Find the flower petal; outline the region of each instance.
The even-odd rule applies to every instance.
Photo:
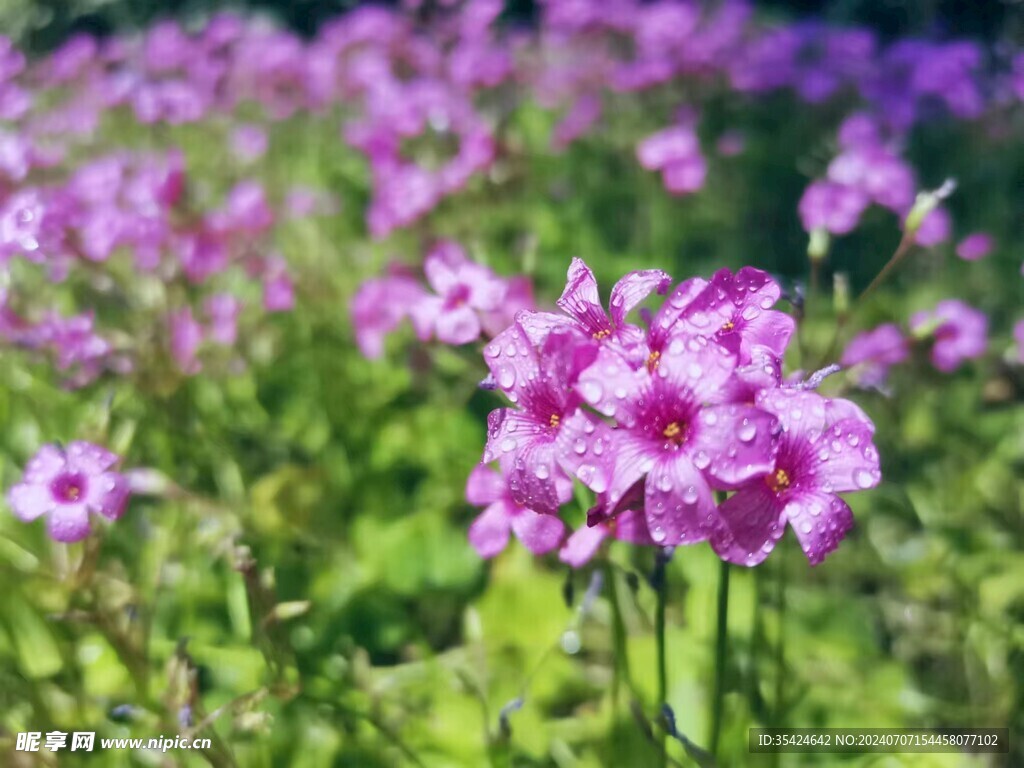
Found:
[[[596,553],[604,540],[608,535],[608,529],[603,525],[597,525],[592,527],[582,527],[569,536],[559,553],[559,559],[574,568],[579,568],[585,565]]]
[[[486,559],[493,557],[505,549],[508,543],[510,532],[511,505],[505,501],[498,501],[485,509],[471,524],[469,528],[468,537],[470,543],[481,557]]]
[[[737,358],[720,344],[700,336],[686,335],[675,335],[661,355],[655,374],[666,380],[676,388],[690,390],[698,403],[720,403],[725,395],[725,388],[737,364]]]
[[[56,506],[52,495],[46,486],[27,483],[21,483],[10,488],[7,495],[7,500],[15,515],[24,522],[29,522],[51,511]]]
[[[735,489],[753,477],[761,477],[773,470],[777,447],[775,437],[779,430],[778,421],[772,414],[755,407],[736,404],[706,407],[692,425],[691,456],[701,452],[711,460],[706,469],[716,488],[727,490]]]
[[[649,531],[643,510],[627,509],[614,518],[614,534],[616,539],[635,544],[649,546],[654,544]]]
[[[504,479],[500,473],[484,464],[477,464],[468,477],[465,493],[466,500],[472,505],[481,507],[492,503],[503,497],[507,491]]]
[[[851,417],[840,421],[824,433],[816,444],[817,453],[811,461],[815,463],[816,476],[823,485],[823,490],[829,493],[864,490],[877,486],[881,479],[878,452],[872,442],[872,431],[866,422]]]
[[[96,475],[102,473],[115,464],[118,459],[116,455],[96,445],[82,441],[75,441],[69,444],[66,452],[68,465],[71,469],[81,471],[88,475]]]
[[[109,472],[89,480],[89,493],[86,502],[88,508],[111,520],[115,520],[122,516],[126,508],[130,492],[129,484],[126,478],[119,473]]]
[[[711,531],[711,525],[706,518],[713,514],[715,506],[711,490],[703,476],[688,457],[682,451],[658,461],[647,476],[645,488],[645,510],[647,525],[652,539],[657,545],[666,546],[695,543],[707,539]]]
[[[720,525],[712,532],[711,543],[715,551],[723,560],[740,565],[753,566],[763,561],[772,550],[784,532],[785,524],[782,505],[760,477],[745,486],[718,507]]]
[[[569,416],[563,420],[556,437],[557,456],[560,464],[567,473],[576,477],[586,486],[598,494],[607,491],[614,473],[615,459],[611,430],[605,423],[592,414],[578,408]]]
[[[576,389],[583,398],[599,412],[617,419],[619,423],[628,426],[634,423],[638,414],[637,402],[641,394],[649,387],[650,379],[645,369],[634,370],[623,357],[610,348],[602,346],[594,362],[580,374]]]
[[[544,435],[523,444],[513,455],[505,454],[501,459],[501,465],[511,497],[517,504],[537,512],[556,515],[561,505],[571,494],[571,484],[558,463],[554,443],[550,436]]]
[[[48,529],[50,535],[54,540],[68,543],[80,541],[88,536],[90,529],[88,512],[85,503],[56,505],[47,517]]]
[[[637,270],[629,273],[622,277],[613,287],[610,299],[610,308],[612,320],[617,327],[625,324],[625,319],[629,312],[645,299],[655,290],[660,294],[664,293],[671,283],[671,277],[662,270]]]
[[[488,437],[482,460],[487,463],[513,455],[534,440],[545,437],[548,427],[539,423],[529,414],[520,410],[507,408],[493,410],[488,417]]]
[[[64,452],[53,445],[44,445],[26,465],[23,477],[25,483],[42,485],[49,483],[64,468],[66,460]]]
[[[602,497],[605,507],[607,515],[613,512],[622,498],[650,471],[661,451],[652,448],[651,442],[622,430],[611,430],[611,436],[613,441],[614,469],[608,490]]]
[[[475,311],[467,305],[464,304],[451,309],[442,309],[436,319],[436,332],[438,340],[447,344],[458,345],[469,343],[477,339],[481,331],[480,321]]]
[[[792,497],[787,501],[784,512],[810,562],[816,564],[822,562],[826,555],[835,549],[846,534],[854,526],[852,512],[846,503],[838,497],[830,494],[814,492],[805,492]]]
[[[511,521],[512,529],[517,537],[528,550],[537,555],[544,554],[553,550],[561,544],[565,530],[565,526],[559,518],[553,515],[545,514],[540,514],[528,509],[523,509]]]
[[[608,329],[610,324],[606,314],[600,303],[597,283],[593,273],[581,259],[573,258],[567,276],[567,281],[564,291],[556,303],[560,308],[580,323],[588,333],[595,333]]]

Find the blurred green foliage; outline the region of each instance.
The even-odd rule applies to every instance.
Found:
[[[297,118],[271,127],[271,149],[255,173],[276,194],[293,182],[329,189],[343,202],[339,215],[284,224],[275,243],[298,271],[299,309],[260,335],[247,337],[252,367],[237,375],[202,375],[169,392],[138,389],[116,380],[73,394],[57,389],[50,370],[9,351],[0,352],[0,468],[6,488],[41,442],[81,438],[107,442],[137,466],[154,466],[191,493],[174,500],[137,499],[98,546],[54,547],[40,528],[0,515],[0,562],[6,593],[0,608],[0,764],[21,766],[9,743],[17,731],[94,730],[104,736],[177,734],[180,686],[194,680],[219,742],[241,766],[614,766],[656,766],[658,752],[629,709],[634,693],[646,717],[656,714],[650,553],[613,546],[602,596],[585,615],[578,608],[590,571],[570,575],[553,557],[535,561],[515,545],[491,564],[479,561],[464,539],[473,511],[462,501],[463,482],[483,449],[486,415],[499,399],[474,387],[485,370],[475,350],[416,346],[400,333],[383,362],[364,361],[354,347],[346,303],[358,284],[395,256],[417,264],[424,244],[417,228],[377,245],[366,240],[361,214],[369,193],[366,168],[325,119]],[[772,765],[746,754],[746,729],[752,725],[1011,727],[1011,755],[787,756],[776,765],[920,766],[1024,764],[1024,411],[1021,370],[998,361],[1022,298],[1021,125],[999,135],[982,125],[933,124],[919,131],[910,152],[927,184],[955,175],[961,187],[950,203],[960,234],[983,227],[1000,245],[985,262],[962,263],[948,245],[916,253],[894,281],[857,312],[856,326],[896,321],[949,295],[977,304],[992,318],[992,358],[947,377],[919,359],[895,373],[892,396],[856,395],[877,425],[885,483],[853,500],[858,527],[826,564],[812,570],[790,536],[761,568],[733,572],[722,765]],[[557,157],[545,149],[553,118],[539,109],[520,109],[501,137],[508,150],[496,174],[445,202],[430,220],[430,233],[455,237],[502,273],[532,272],[544,301],[558,296],[570,255],[584,255],[605,287],[630,268],[661,267],[679,277],[752,263],[790,282],[806,279],[806,241],[794,212],[801,190],[826,164],[842,105],[802,120],[787,97],[754,104],[710,103],[702,123],[708,143],[725,127],[743,130],[746,152],[713,161],[706,190],[688,199],[671,198],[632,158],[636,139],[668,119],[667,103],[612,104],[606,129]],[[669,568],[669,698],[682,732],[700,745],[707,737],[718,565],[708,547],[679,549]],[[206,124],[152,134],[120,124],[106,127],[119,143],[182,145],[192,177],[219,188],[231,182],[222,126]],[[884,263],[900,238],[894,217],[878,213],[834,248],[821,282],[840,270],[861,290]],[[815,367],[829,346],[835,323],[827,290],[812,294],[791,369]],[[61,756],[61,765],[165,765],[160,756],[128,751]],[[628,640],[625,653],[615,651],[612,582]],[[579,632],[579,653],[562,651],[565,632]],[[195,754],[177,752],[175,765],[205,765]],[[521,696],[522,708],[508,712],[503,732],[498,713]],[[568,579],[578,600],[570,608],[562,598]],[[827,391],[843,392],[849,382],[835,376]]]

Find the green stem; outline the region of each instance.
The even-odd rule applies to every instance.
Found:
[[[612,613],[612,638],[614,659],[613,668],[613,685],[612,689],[613,699],[613,723],[618,719],[621,689],[624,683],[629,691],[633,688],[629,666],[627,643],[627,633],[619,595],[617,574],[612,564],[608,561],[605,565],[605,576]]]
[[[717,603],[717,615],[714,694],[712,702],[711,733],[709,740],[710,753],[717,758],[722,720],[728,638],[727,634],[730,569],[728,563],[723,560],[720,565],[720,573]]]
[[[776,585],[776,599],[778,615],[778,634],[775,657],[775,685],[773,718],[775,727],[782,727],[785,704],[785,625],[786,603],[786,571],[783,558],[779,558]]]
[[[664,550],[659,550],[656,555],[655,568],[652,580],[656,595],[655,630],[656,644],[657,698],[659,710],[667,703],[666,621],[667,587],[666,567],[671,555]],[[664,729],[659,731],[660,761],[662,766],[667,765],[667,735]]]

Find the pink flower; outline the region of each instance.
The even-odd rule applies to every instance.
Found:
[[[100,515],[110,520],[117,520],[125,510],[129,495],[129,486],[124,476],[112,469],[119,460],[117,456],[96,445],[84,442],[72,442],[65,451],[54,445],[44,446],[27,465],[21,482],[8,490],[7,499],[15,515],[26,523],[46,514],[48,531],[52,539],[62,542],[75,542],[84,539],[90,532],[90,513]]]
[[[964,361],[982,356],[987,348],[987,317],[985,313],[955,299],[939,301],[934,310],[918,312],[911,316],[909,326],[916,336],[934,336],[934,342],[931,353],[932,362],[938,370],[947,373],[954,372]]]
[[[879,387],[884,385],[889,367],[904,361],[909,357],[909,343],[900,330],[895,324],[888,323],[879,326],[872,330],[863,332],[851,339],[843,353],[840,362],[842,366],[854,368],[859,385],[866,387]]]
[[[469,541],[482,558],[492,558],[507,547],[511,531],[532,552],[539,555],[549,552],[558,547],[564,536],[564,525],[557,516],[539,513],[516,502],[511,495],[501,474],[483,465],[478,465],[469,476],[466,489],[466,498],[472,505],[486,507],[469,527]],[[561,502],[567,501],[571,496],[571,484],[567,481],[560,486]]]
[[[613,517],[598,522],[594,525],[583,526],[570,535],[559,551],[559,559],[574,568],[580,568],[590,561],[605,540],[609,537],[639,545],[654,545],[642,511],[628,509]]]
[[[956,250],[957,255],[962,259],[970,261],[977,261],[987,256],[992,250],[994,246],[994,240],[990,234],[983,232],[975,232],[967,236],[957,245]]]
[[[817,180],[807,187],[799,203],[798,210],[804,229],[808,232],[823,230],[835,234],[847,234],[855,228],[869,202],[867,195],[856,187],[825,180]]]
[[[491,312],[498,309],[506,294],[507,285],[489,269],[469,260],[460,245],[452,242],[442,242],[428,254],[424,263],[424,271],[428,282],[438,295],[429,299],[425,310],[431,318],[436,336],[442,342],[455,345],[464,344],[477,339],[480,335],[482,327],[478,312]]]
[[[171,314],[170,322],[170,348],[171,354],[180,371],[185,374],[192,375],[199,372],[201,366],[197,358],[198,350],[203,340],[203,328],[194,318],[190,308],[184,307]]]
[[[781,537],[787,523],[792,527],[811,564],[820,563],[838,544],[853,525],[852,512],[837,493],[864,490],[876,486],[881,478],[878,453],[872,442],[874,426],[858,407],[846,400],[830,400],[808,391],[789,388],[765,390],[757,399],[757,406],[776,417],[781,427],[777,457],[769,472],[760,473],[719,506],[720,525],[711,536],[712,545],[721,558],[730,562],[753,566],[764,560]]]
[[[937,207],[923,218],[915,235],[915,242],[919,245],[925,247],[931,247],[939,244],[949,239],[952,233],[952,222],[948,210],[942,207]]]
[[[617,420],[611,436],[615,460],[614,472],[606,493],[606,511],[611,513],[635,484],[643,482],[646,520],[653,541],[665,547],[707,540],[716,514],[712,489],[735,489],[751,477],[769,472],[773,468],[776,419],[764,411],[748,405],[727,402],[727,384],[737,368],[737,357],[726,348],[703,337],[682,334],[674,336],[653,364],[635,369],[611,348],[602,347],[595,362],[580,375],[577,390],[598,412]],[[570,445],[575,437],[588,442],[589,434],[566,435]]]

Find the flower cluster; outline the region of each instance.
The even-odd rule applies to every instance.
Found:
[[[607,535],[666,547],[708,541],[724,560],[747,565],[758,564],[770,553],[789,522],[812,564],[822,561],[853,525],[849,506],[836,494],[872,488],[881,480],[871,421],[853,402],[818,395],[809,384],[784,384],[781,361],[794,331],[793,318],[775,308],[781,289],[767,274],[751,267],[717,272],[710,280],[695,277],[678,285],[644,326],[631,324],[628,314],[653,293],[667,293],[672,279],[661,270],[630,272],[613,287],[607,312],[601,304],[594,275],[581,260],[573,260],[557,313],[521,310],[512,325],[483,347],[491,378],[513,405],[490,413],[483,464],[497,463],[498,473],[479,468],[470,479],[469,500],[491,505],[471,528],[471,541],[485,557],[502,548],[510,528],[536,553],[562,545],[562,559],[574,564],[583,562]],[[564,541],[558,510],[570,497],[574,478],[597,495],[597,505],[589,511],[588,526]]]
[[[884,387],[890,368],[907,360],[910,356],[912,345],[930,344],[930,359],[935,368],[943,373],[951,373],[968,361],[983,356],[988,346],[987,332],[988,322],[985,313],[955,298],[940,301],[933,310],[916,312],[909,319],[909,336],[894,323],[887,323],[856,335],[847,344],[840,361],[843,366],[849,369],[857,384],[865,388],[880,389]]]
[[[222,202],[201,210],[197,205],[180,152],[138,153],[119,151],[87,161],[56,180],[52,171],[38,184],[25,183],[0,202],[0,272],[6,287],[0,297],[0,338],[15,346],[48,353],[69,385],[85,385],[106,371],[128,373],[142,354],[150,354],[146,333],[137,328],[96,328],[94,307],[104,301],[131,304],[133,324],[148,316],[152,318],[152,334],[169,340],[167,350],[181,372],[194,373],[201,367],[197,357],[201,342],[226,347],[234,346],[244,299],[224,289],[239,282],[230,275],[238,272],[262,286],[264,312],[288,310],[293,302],[291,281],[283,260],[265,249],[276,218],[259,183],[248,179],[233,186]],[[44,304],[48,284],[85,285],[90,301],[81,312],[67,316]],[[206,327],[193,318],[193,306],[206,322]]]

